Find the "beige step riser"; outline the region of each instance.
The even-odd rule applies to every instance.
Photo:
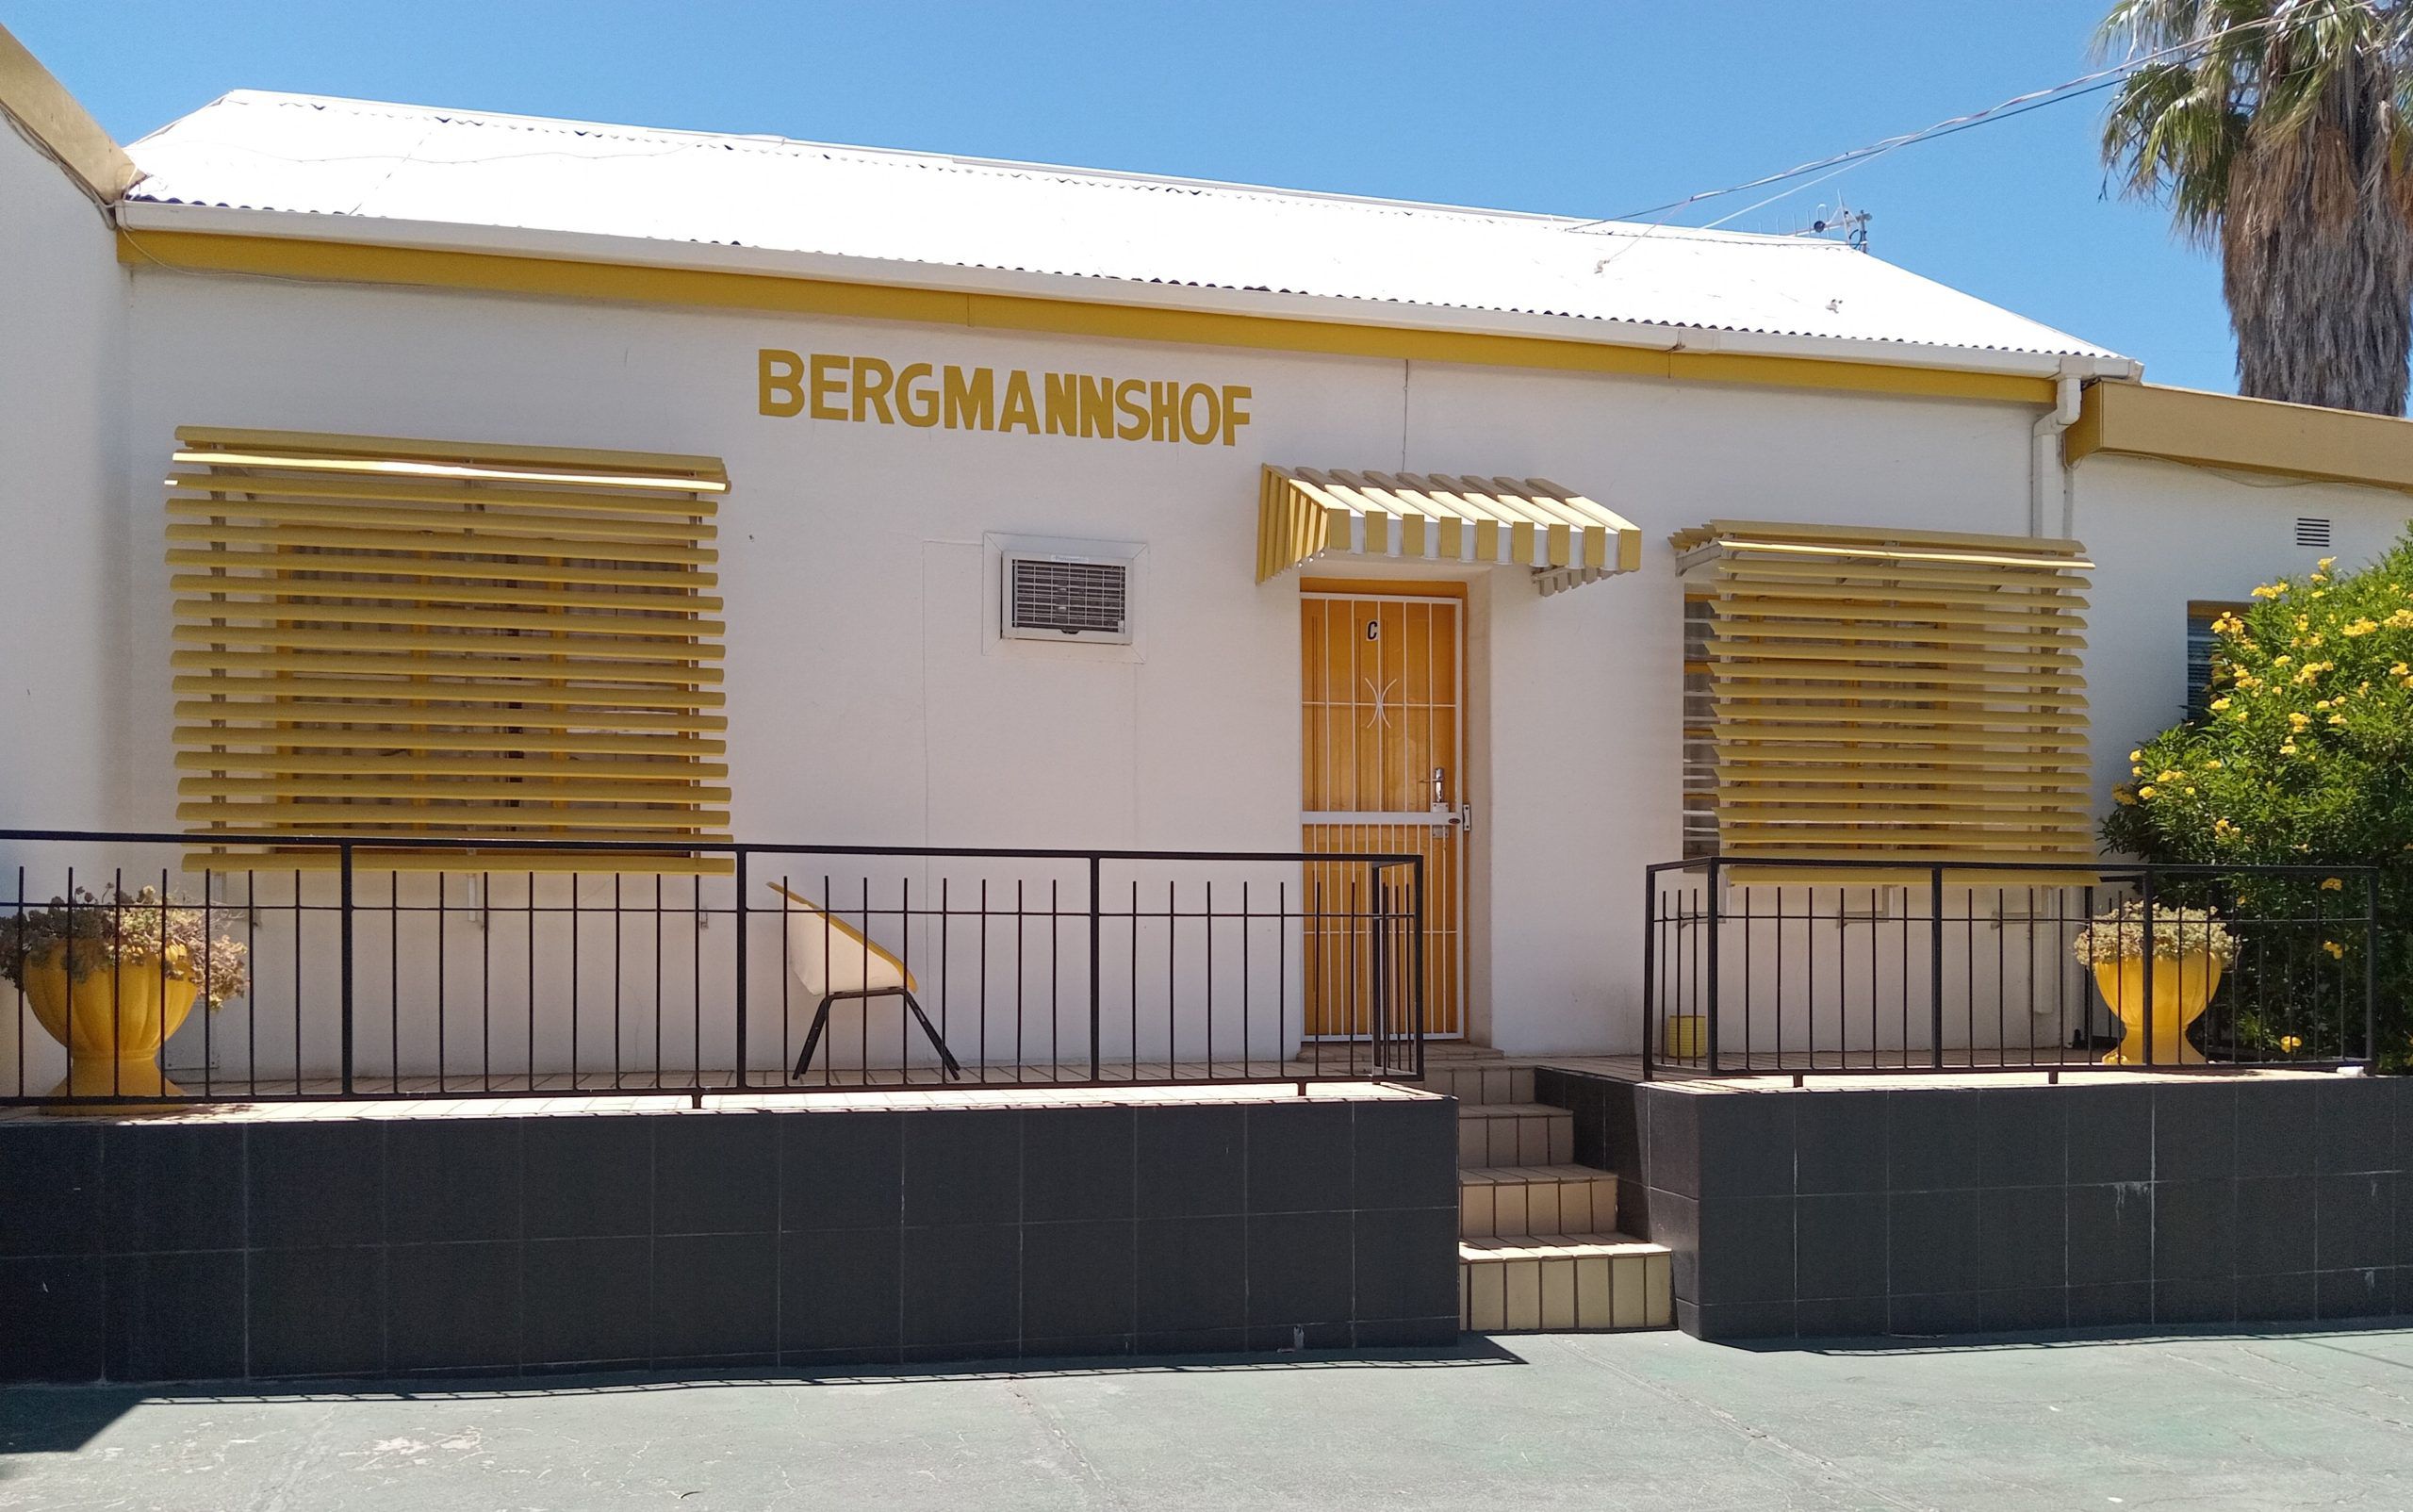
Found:
[[[1462,1106],[1535,1102],[1534,1068],[1527,1066],[1456,1066],[1453,1067],[1429,1067],[1423,1085],[1426,1089],[1456,1096]]]
[[[1528,1331],[1611,1331],[1672,1327],[1672,1259],[1663,1254],[1461,1261],[1462,1328],[1478,1332]]]
[[[1592,1177],[1517,1182],[1461,1182],[1461,1238],[1552,1234],[1611,1233],[1617,1230],[1617,1176],[1605,1173]]]
[[[1572,1115],[1563,1110],[1492,1111],[1492,1105],[1461,1105],[1459,1119],[1459,1162],[1460,1167],[1560,1165],[1573,1163]]]

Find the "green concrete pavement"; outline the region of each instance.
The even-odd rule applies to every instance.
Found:
[[[703,1383],[620,1377],[237,1393],[22,1389],[0,1392],[0,1505],[21,1512],[90,1508],[322,1512],[807,1508],[1253,1509],[1862,1508],[2413,1507],[2413,1331],[1739,1349],[1669,1334],[1506,1337],[1445,1355],[995,1372],[889,1372]]]

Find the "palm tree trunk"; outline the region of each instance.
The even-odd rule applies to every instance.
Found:
[[[2391,171],[2386,96],[2376,70],[2355,70],[2323,100],[2320,120],[2292,131],[2248,141],[2232,165],[2222,229],[2224,290],[2237,340],[2240,391],[2248,396],[2402,417],[2406,407],[2408,340],[2413,338],[2413,227],[2399,198],[2402,174]]]
[[[2233,226],[2224,238],[2224,288],[2237,340],[2240,391],[2247,396],[2402,417],[2406,409],[2408,341],[2413,339],[2413,236],[2384,193],[2364,198],[2345,227],[2320,229],[2306,207],[2244,238]]]

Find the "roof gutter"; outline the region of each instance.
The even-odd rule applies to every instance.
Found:
[[[2073,372],[2085,377],[2133,379],[2142,369],[2128,357],[2003,351],[1891,341],[1732,331],[1617,320],[1440,307],[1374,300],[968,267],[548,230],[124,201],[115,211],[139,254],[142,231],[336,242],[357,246],[543,259],[575,263],[862,284],[934,292],[980,294],[1227,316],[1543,340],[1664,352],[1779,357],[2050,379]]]

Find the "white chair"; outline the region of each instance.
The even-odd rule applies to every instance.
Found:
[[[783,900],[791,968],[804,990],[819,1000],[800,1054],[792,1071],[792,1079],[803,1077],[826,1030],[832,1004],[838,1000],[898,996],[938,1053],[947,1078],[960,1079],[962,1069],[915,997],[919,985],[901,961],[833,914],[779,883],[767,883]]]

